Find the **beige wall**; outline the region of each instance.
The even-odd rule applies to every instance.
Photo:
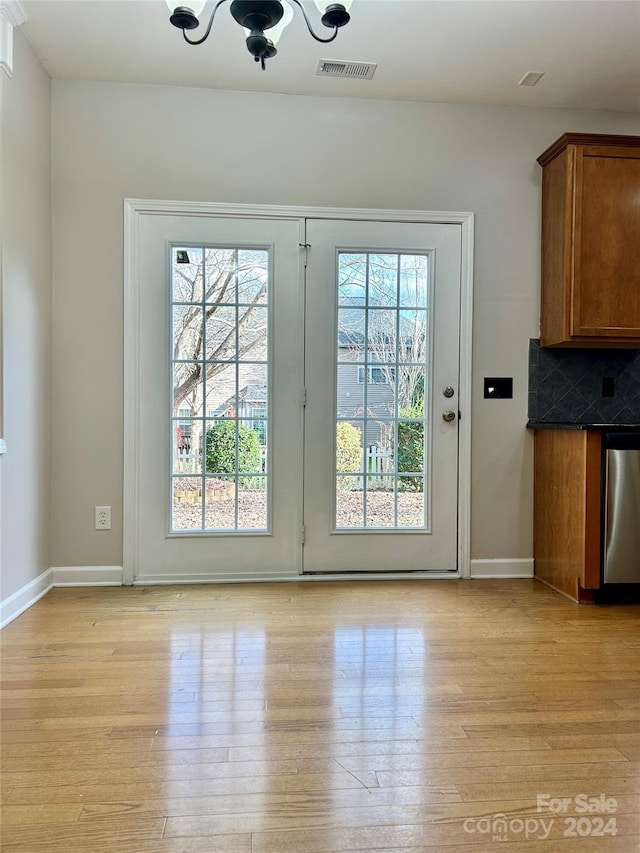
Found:
[[[123,273],[123,197],[298,205],[475,211],[476,215],[473,412],[472,557],[477,558],[526,558],[532,556],[532,442],[526,431],[528,338],[538,333],[540,170],[534,159],[564,131],[637,133],[637,116],[455,105],[328,99],[133,85],[53,81],[54,332],[53,483],[53,565],[122,565]],[[513,401],[483,401],[482,380],[484,375],[514,376]],[[114,528],[111,533],[93,531],[93,505],[112,504]]]
[[[2,150],[2,233],[4,437],[7,442],[7,455],[0,457],[2,494],[1,563],[1,593],[4,600],[50,567],[51,390],[51,183],[50,138],[51,132],[50,79],[17,28],[14,32],[14,56],[13,77],[3,79]]]

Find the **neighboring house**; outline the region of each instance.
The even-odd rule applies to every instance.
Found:
[[[361,337],[340,331],[338,335],[338,366],[336,391],[338,419],[367,417],[365,446],[377,445],[381,447],[387,447],[389,431],[384,421],[392,416],[394,411],[394,388],[390,381],[393,377],[392,373],[393,367],[382,365],[378,367],[363,364],[363,341],[355,339]],[[365,411],[365,375],[367,380],[366,385],[366,414]],[[354,425],[361,427],[356,421]]]
[[[246,384],[241,390],[237,402],[234,394],[228,396],[214,408],[209,408],[207,412],[207,418],[233,418],[244,419],[245,425],[259,432],[261,446],[266,446],[267,389],[266,385],[262,383]],[[185,449],[190,449],[193,443],[200,445],[200,436],[191,435],[197,425],[199,430],[200,421],[192,421],[192,409],[184,403],[178,410],[178,419],[176,428],[178,440],[178,446]],[[195,446],[193,450],[201,448]]]
[[[387,449],[392,432],[389,422],[395,415],[395,381],[394,366],[384,361],[385,355],[384,347],[379,358],[379,364],[372,364],[376,357],[370,350],[368,354],[369,364],[365,365],[363,359],[364,341],[361,335],[340,331],[338,335],[337,408],[337,419],[353,419],[358,428],[362,428],[361,419],[367,418],[365,446],[375,445]],[[237,401],[228,384],[221,382],[219,392],[215,396],[217,403],[213,409],[210,402],[206,414],[208,418],[221,418],[226,417],[243,419],[247,425],[259,432],[261,445],[266,446],[267,386],[262,382],[250,382],[241,388]],[[193,412],[200,409],[199,401],[195,401],[192,409],[185,401],[178,409],[177,416],[178,446],[188,450],[193,443],[200,444],[200,436],[192,436],[200,422],[192,422]]]
[[[261,445],[266,445],[266,425],[265,420],[267,416],[267,386],[263,383],[252,383],[244,386],[240,391],[236,407],[235,395],[230,396],[215,409],[208,412],[208,417],[231,417],[245,420],[247,426],[259,432]]]

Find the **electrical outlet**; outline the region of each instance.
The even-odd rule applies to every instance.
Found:
[[[111,530],[111,506],[95,506],[95,530]]]

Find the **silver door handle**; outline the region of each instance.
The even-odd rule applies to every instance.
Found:
[[[456,416],[455,412],[451,410],[445,410],[442,414],[442,418],[445,422],[449,423],[455,420]]]

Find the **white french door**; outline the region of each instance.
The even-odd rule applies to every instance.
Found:
[[[284,579],[309,574],[456,571],[458,548],[458,451],[461,254],[462,225],[356,219],[316,218],[292,207],[270,215],[268,209],[251,208],[234,215],[216,205],[186,206],[147,202],[128,216],[125,318],[125,580],[145,583],[214,580]]]
[[[458,418],[461,226],[417,223],[308,220],[306,235],[308,250],[306,294],[305,376],[306,392],[304,475],[304,573],[455,570],[457,566],[458,448]]]
[[[127,519],[133,543],[129,557],[138,582],[223,579],[278,578],[297,569],[301,562],[302,388],[302,352],[301,224],[299,220],[154,215],[140,217],[137,246],[136,345],[132,352],[138,363],[130,406],[134,448],[134,518]]]

